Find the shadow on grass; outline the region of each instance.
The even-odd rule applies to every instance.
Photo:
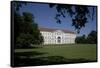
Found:
[[[14,49],[29,49],[27,48],[31,49],[35,49],[42,48],[44,46],[40,46],[36,45],[38,46],[34,46],[24,47],[17,47]]]
[[[41,55],[46,54],[47,53],[42,52],[44,53],[41,52],[33,51],[31,52],[17,52],[15,53],[15,57],[22,57],[20,56],[28,57]]]
[[[15,54],[14,62],[15,66],[14,64],[15,67],[24,66],[34,66],[47,65],[61,64],[77,63],[90,62],[96,62],[96,60],[90,60],[82,58],[76,59],[67,59],[61,56],[52,56],[42,57],[41,55],[48,54],[46,53],[42,53],[34,51],[35,52],[23,52],[19,53],[19,52]],[[40,55],[39,57],[35,57],[39,55]],[[32,58],[31,59],[31,57],[32,57]]]

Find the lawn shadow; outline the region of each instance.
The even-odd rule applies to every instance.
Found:
[[[16,65],[14,65],[15,67],[24,66],[35,66],[46,65],[50,65],[63,64],[76,63],[90,62],[96,62],[96,60],[91,60],[82,58],[76,59],[67,59],[61,56],[49,56],[43,57],[41,56],[48,53],[44,53],[33,51],[35,52],[27,52],[19,53],[19,52],[15,54],[14,62],[15,60],[14,64]],[[38,56],[38,57],[37,58],[37,56]]]
[[[46,54],[48,53],[36,52],[38,51],[33,51],[31,52],[15,52],[14,55],[14,62],[15,66],[26,65],[26,63],[35,62],[29,58],[39,56],[45,54]]]

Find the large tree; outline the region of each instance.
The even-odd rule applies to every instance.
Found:
[[[90,6],[78,5],[73,5],[59,4],[49,4],[50,8],[55,7],[57,11],[55,18],[57,21],[57,23],[61,23],[61,21],[60,17],[63,16],[61,17],[65,18],[67,13],[72,19],[72,27],[73,25],[79,34],[81,28],[84,27],[85,27],[86,23],[88,23],[88,19],[91,18],[93,20],[94,15],[95,11],[94,13],[94,8],[92,5],[92,11],[90,10]]]
[[[43,42],[43,38],[39,30],[38,29],[38,25],[34,22],[33,18],[34,19],[32,14],[27,12],[24,12],[22,16],[21,16],[17,14],[16,15],[14,18],[15,28],[15,36],[16,46],[19,47],[30,47],[31,44],[42,44]]]
[[[15,30],[14,35],[15,45],[15,49],[17,47],[31,47],[31,44],[42,44],[43,42],[43,38],[38,28],[38,25],[35,23],[34,18],[34,17],[31,13],[27,12],[20,13],[19,10],[20,7],[18,7],[22,5],[18,2],[18,3],[13,2],[15,3],[13,3],[13,7],[14,11],[13,9],[14,19],[14,32]]]

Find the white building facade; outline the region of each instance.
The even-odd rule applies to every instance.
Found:
[[[55,29],[43,28],[38,29],[40,30],[40,32],[42,35],[44,39],[44,44],[74,44],[75,43],[76,33],[66,30]]]

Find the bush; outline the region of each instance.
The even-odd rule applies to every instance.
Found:
[[[30,44],[34,42],[33,41],[32,42],[33,38],[31,34],[26,34],[22,33],[17,37],[16,42],[16,47],[19,48],[25,48],[30,47]]]

